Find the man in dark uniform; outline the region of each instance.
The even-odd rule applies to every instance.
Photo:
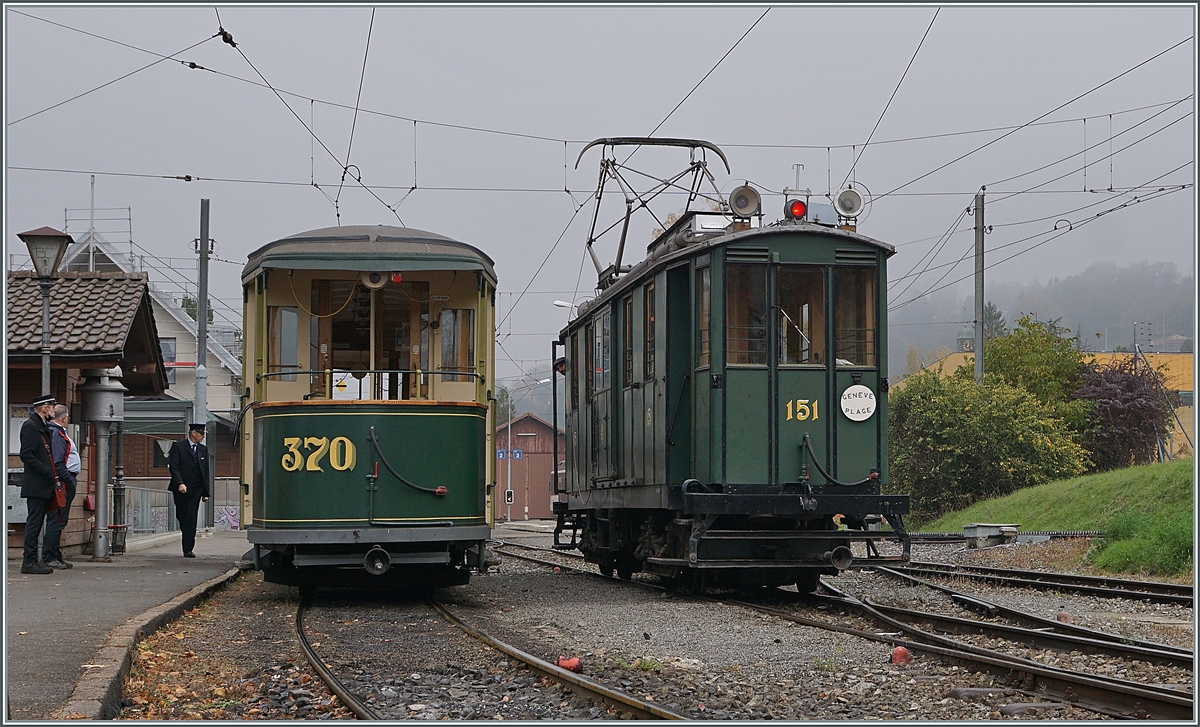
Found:
[[[50,574],[55,570],[38,561],[38,542],[48,509],[55,496],[55,477],[50,448],[50,433],[45,421],[52,416],[56,401],[52,395],[42,395],[33,400],[28,419],[22,425],[20,432],[20,456],[24,466],[21,489],[21,496],[27,500],[27,518],[25,527],[23,560],[21,574]]]
[[[168,453],[168,467],[171,479],[168,488],[173,494],[176,513],[182,534],[182,545],[184,557],[193,558],[199,505],[201,501],[207,502],[209,497],[208,482],[208,454],[206,446],[200,442],[204,439],[205,424],[191,424],[187,438],[175,442]]]

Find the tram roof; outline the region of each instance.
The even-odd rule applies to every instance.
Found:
[[[246,283],[263,268],[334,270],[351,270],[361,272],[390,272],[400,270],[478,270],[484,272],[492,282],[496,282],[493,259],[474,246],[434,233],[418,229],[381,225],[358,225],[326,228],[298,233],[267,244],[251,253],[242,273],[242,282]]]

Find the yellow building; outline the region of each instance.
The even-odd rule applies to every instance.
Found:
[[[1195,365],[1193,353],[1145,353],[1144,357],[1154,369],[1163,371],[1165,389],[1179,394],[1182,404],[1174,410],[1179,420],[1173,420],[1168,443],[1170,451],[1177,455],[1190,455],[1193,450],[1188,441],[1195,442],[1195,419],[1194,396]],[[958,351],[950,354],[926,366],[921,370],[935,370],[942,374],[951,374],[961,366],[974,367],[974,353]],[[1113,352],[1089,352],[1085,355],[1100,365],[1107,366],[1118,360],[1125,360],[1134,354]],[[892,389],[899,390],[905,384],[903,380],[893,385]],[[1181,424],[1186,437],[1180,431]]]

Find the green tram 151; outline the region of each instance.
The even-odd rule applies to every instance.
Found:
[[[852,566],[908,560],[909,547],[901,516],[909,511],[908,496],[887,494],[886,262],[895,248],[857,233],[852,219],[839,218],[828,204],[822,222],[811,221],[805,199],[788,199],[784,221],[763,225],[759,193],[746,185],[734,190],[722,211],[688,210],[650,244],[646,259],[630,268],[616,264],[600,272],[597,297],[583,304],[553,346],[566,348],[556,368],[565,375],[566,447],[564,480],[558,488],[556,545],[578,548],[606,574],[648,572],[679,580],[691,587],[797,584],[801,591],[814,591],[820,577]],[[707,173],[696,152],[721,152],[706,141],[606,138],[591,145],[651,144],[692,147],[694,170]],[[899,540],[901,555],[881,555],[877,542]],[[862,201],[853,190],[837,203],[853,213]],[[601,164],[617,169],[616,155]]]
[[[367,587],[440,586],[467,583],[470,573],[487,569],[492,507],[487,483],[494,482],[495,453],[489,400],[493,369],[496,276],[492,260],[477,248],[430,232],[387,226],[344,226],[301,233],[270,243],[251,254],[243,271],[246,403],[240,425],[244,493],[250,558],[268,581],[310,588],[320,585]]]

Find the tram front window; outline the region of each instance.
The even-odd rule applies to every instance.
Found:
[[[727,364],[767,365],[767,326],[766,265],[752,264],[728,265],[727,273],[726,320]]]
[[[779,363],[785,365],[823,364],[826,360],[825,345],[825,320],[824,269],[815,266],[780,266],[778,276],[779,320],[778,342]]]
[[[856,366],[877,367],[877,324],[876,269],[863,267],[841,267],[835,269],[835,343],[838,366]]]

